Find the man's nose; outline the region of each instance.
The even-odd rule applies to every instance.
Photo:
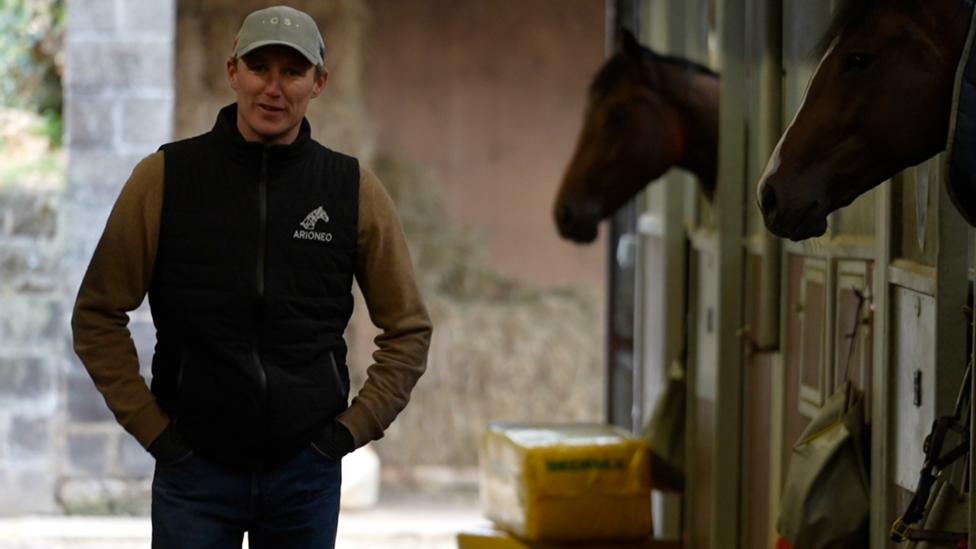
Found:
[[[269,95],[276,95],[280,94],[281,88],[280,82],[281,74],[278,70],[272,70],[270,73],[266,83],[265,93]]]

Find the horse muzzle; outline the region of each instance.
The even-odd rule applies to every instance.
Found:
[[[592,208],[576,207],[571,203],[565,202],[556,206],[554,210],[554,216],[557,227],[561,236],[566,239],[583,244],[592,243],[598,236],[598,224],[600,220],[599,211]]]
[[[794,241],[799,241],[824,235],[826,231],[828,209],[824,200],[803,195],[791,196],[785,193],[769,180],[765,180],[760,185],[758,189],[759,206],[762,213],[766,228],[774,235]]]

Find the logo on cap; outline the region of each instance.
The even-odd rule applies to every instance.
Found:
[[[238,33],[234,48],[234,56],[242,56],[259,47],[274,44],[286,45],[296,49],[315,65],[321,65],[324,61],[325,48],[320,32],[314,20],[306,13],[284,6],[278,6],[255,11],[246,17]]]

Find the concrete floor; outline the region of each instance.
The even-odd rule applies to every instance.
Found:
[[[482,516],[476,489],[460,489],[425,491],[397,489],[384,489],[376,506],[370,509],[341,512],[336,549],[456,549],[456,533],[472,526],[489,524]],[[49,517],[29,516],[14,518],[0,518],[0,549],[146,549],[150,546],[151,526],[148,518],[136,517]]]

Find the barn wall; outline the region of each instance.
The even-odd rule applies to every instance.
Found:
[[[558,183],[573,150],[582,119],[587,86],[605,58],[605,4],[588,0],[495,0],[368,0],[371,18],[364,76],[367,108],[375,124],[377,153],[396,155],[433,171],[444,187],[447,212],[457,224],[486,234],[488,261],[505,274],[541,284],[602,283],[605,266],[603,245],[578,246],[559,239],[550,212]]]

